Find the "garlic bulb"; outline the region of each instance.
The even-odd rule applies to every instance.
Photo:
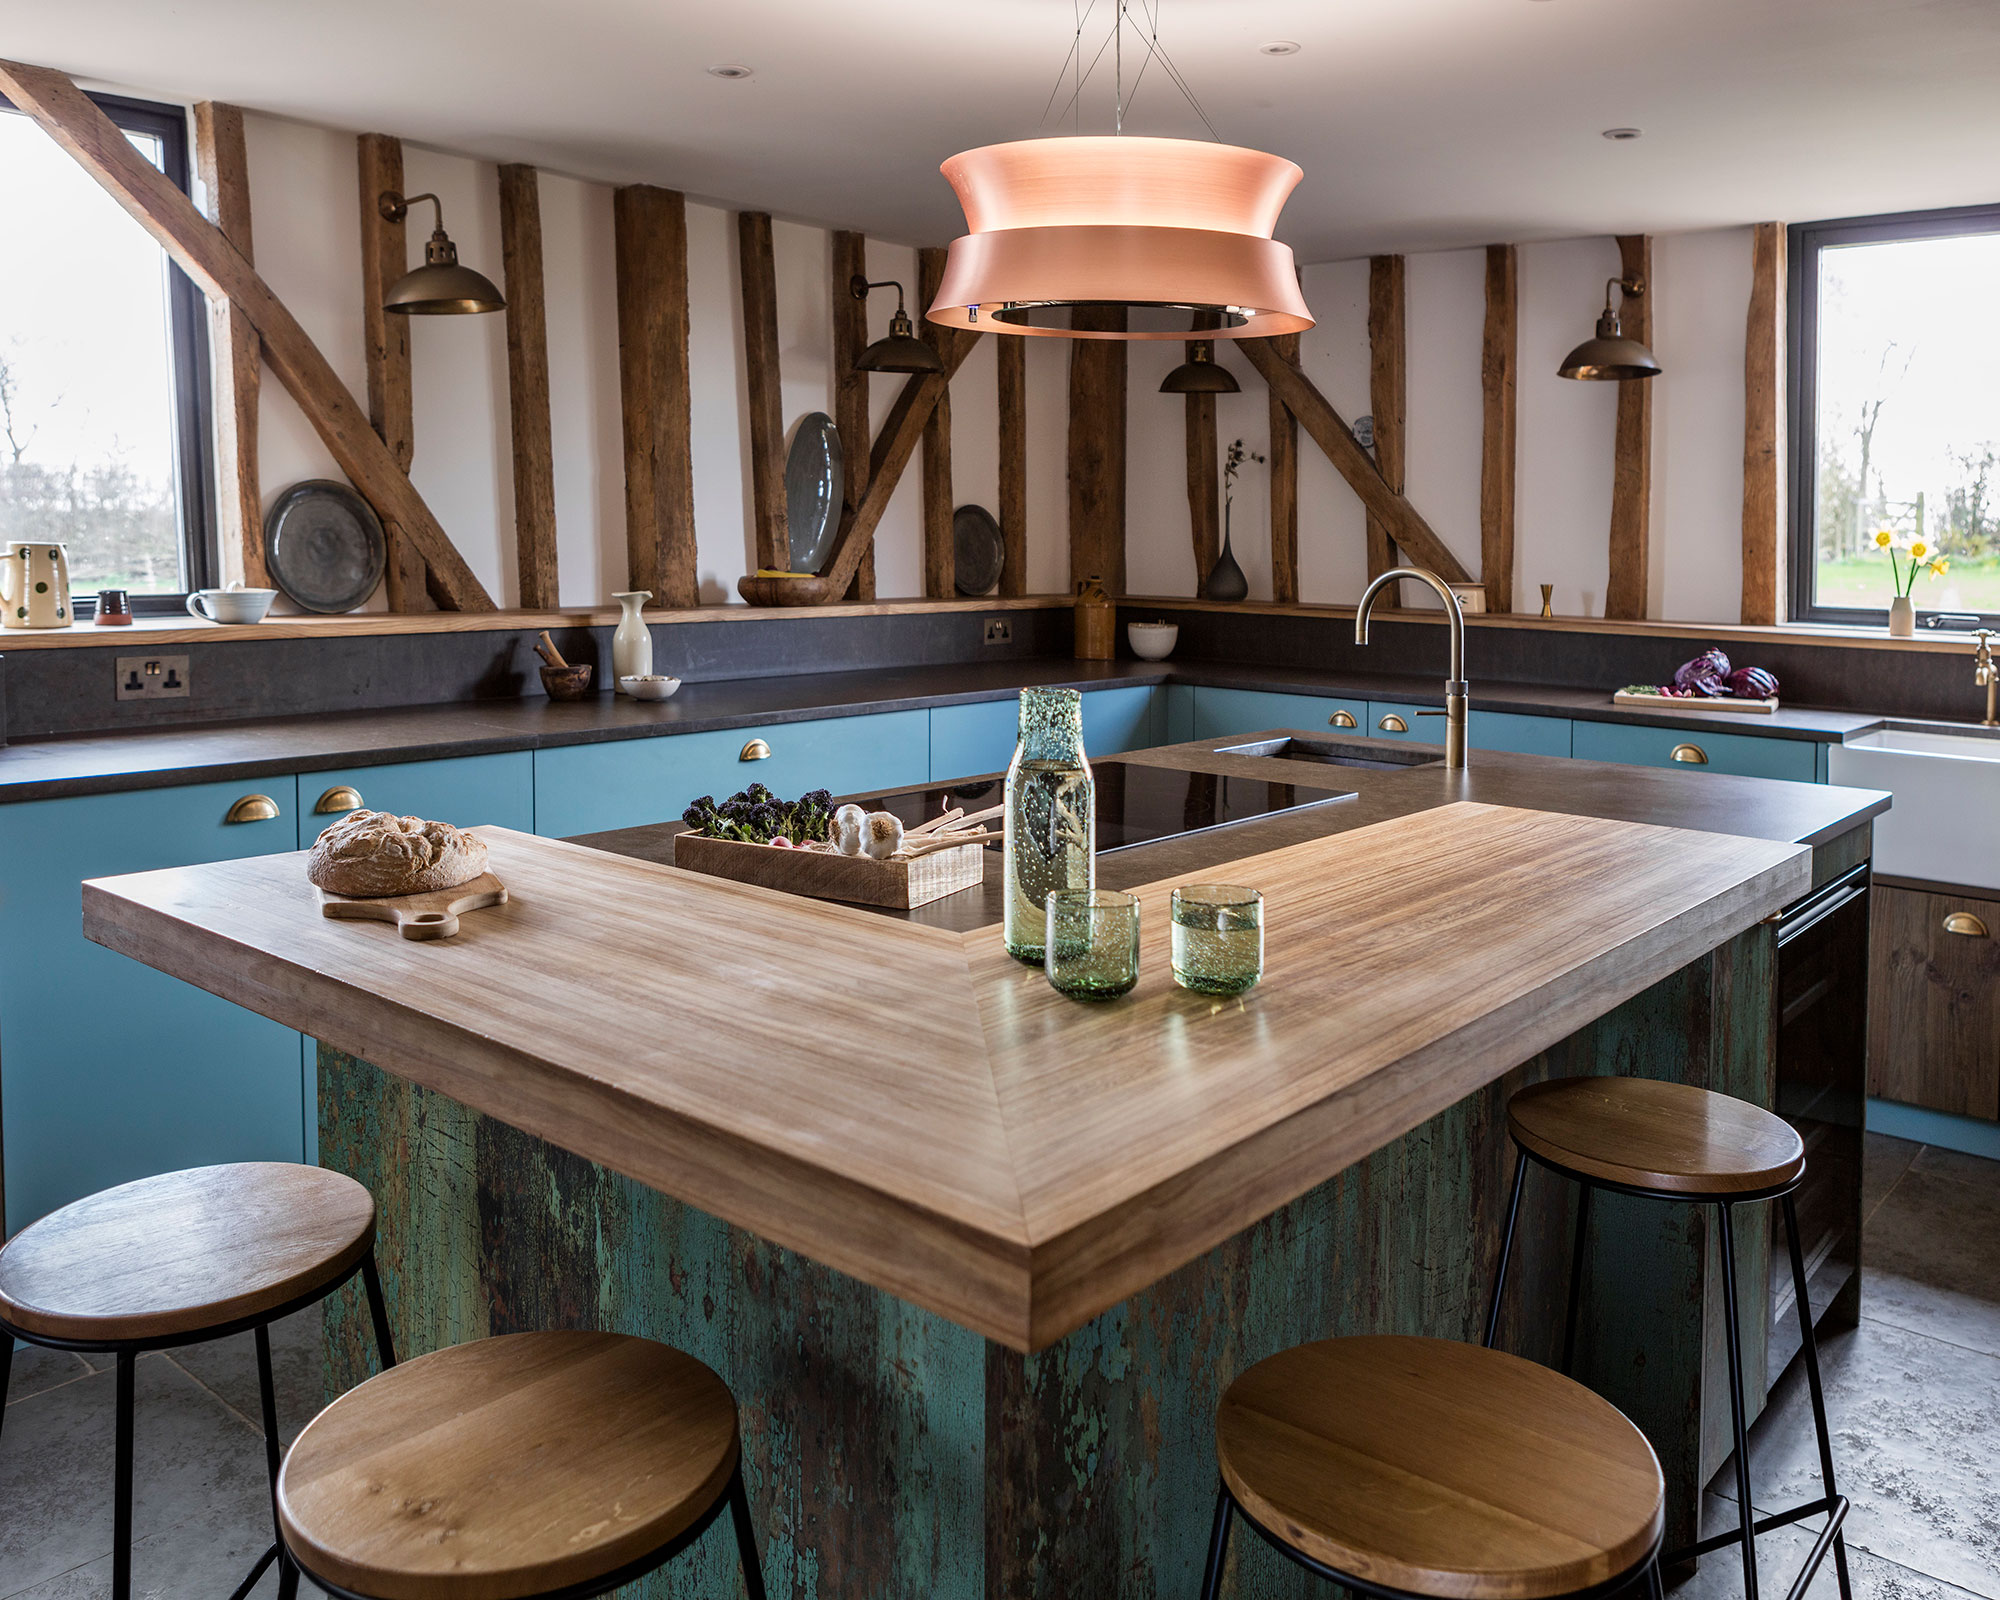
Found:
[[[887,859],[903,847],[904,827],[900,819],[886,811],[868,814],[864,850],[870,857],[880,860]]]
[[[866,838],[867,814],[862,807],[850,803],[839,807],[833,817],[832,842],[841,854],[851,856],[862,855]]]

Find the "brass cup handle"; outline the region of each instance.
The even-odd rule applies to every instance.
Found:
[[[1677,763],[1701,765],[1708,764],[1709,759],[1706,753],[1700,746],[1690,743],[1683,743],[1675,746],[1671,752],[1670,759]]]
[[[1390,712],[1380,719],[1377,726],[1379,731],[1398,733],[1408,732],[1408,723],[1399,715]]]
[[[229,807],[224,820],[227,825],[252,823],[277,819],[281,814],[280,808],[271,797],[261,794],[250,794],[240,798]]]
[[[1329,719],[1329,723],[1332,727],[1351,729],[1358,727],[1358,721],[1351,713],[1345,710],[1338,710]]]
[[[1962,911],[1948,914],[1943,920],[1943,930],[1949,934],[1981,938],[1990,937],[1986,923],[1977,915]]]
[[[760,738],[750,740],[744,745],[739,755],[739,760],[744,762],[768,759],[773,753],[769,745]]]
[[[326,790],[319,798],[314,807],[314,813],[320,815],[339,814],[364,809],[365,802],[359,791],[350,785],[336,785]]]

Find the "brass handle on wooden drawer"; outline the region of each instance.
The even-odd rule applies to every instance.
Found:
[[[1671,753],[1671,760],[1678,763],[1699,764],[1708,764],[1708,757],[1700,746],[1689,743],[1682,743],[1674,747]]]
[[[1408,725],[1401,716],[1391,713],[1381,718],[1378,723],[1378,731],[1398,733],[1408,732]]]
[[[771,758],[772,752],[770,746],[760,738],[749,741],[742,749],[738,759],[745,762]]]
[[[1338,710],[1329,719],[1329,724],[1334,727],[1351,729],[1358,727],[1357,719],[1349,712],[1345,710]]]
[[[319,798],[314,807],[315,814],[337,814],[364,809],[364,800],[358,790],[349,785],[337,785],[326,790]]]
[[[242,797],[232,804],[225,816],[225,824],[243,824],[277,819],[281,814],[280,809],[274,800],[264,794],[251,794]]]
[[[1989,929],[1981,918],[1969,912],[1953,912],[1945,917],[1943,924],[1944,931],[1950,934],[1982,938],[1989,937]]]

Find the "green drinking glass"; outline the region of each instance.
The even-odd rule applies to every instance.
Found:
[[[1172,973],[1176,983],[1196,993],[1227,996],[1245,993],[1261,979],[1263,967],[1263,903],[1260,891],[1236,885],[1195,884],[1176,887],[1171,896]]]
[[[1046,902],[1044,968],[1049,984],[1071,999],[1110,1000],[1127,993],[1136,985],[1139,966],[1139,901],[1132,895],[1112,890],[1066,889],[1049,892]]]

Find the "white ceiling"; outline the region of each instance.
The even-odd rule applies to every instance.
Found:
[[[1224,139],[1291,156],[1307,171],[1279,230],[1306,261],[1489,242],[1824,217],[2000,200],[2000,0],[1159,0],[1162,38]],[[1073,0],[137,0],[13,0],[0,45],[9,56],[164,95],[231,101],[250,108],[612,182],[659,182],[710,199],[914,243],[944,243],[963,227],[937,162],[960,147],[1035,134],[1073,31]],[[1143,80],[1126,131],[1201,136],[1202,128],[1157,67]],[[1083,131],[1110,131],[1109,56],[1083,106]],[[723,61],[751,65],[754,77],[732,84],[704,71]],[[1108,34],[1113,0],[1095,0],[1091,48]],[[1289,58],[1258,53],[1272,39],[1303,45]],[[1642,128],[1636,143],[1601,138],[1614,125]]]

